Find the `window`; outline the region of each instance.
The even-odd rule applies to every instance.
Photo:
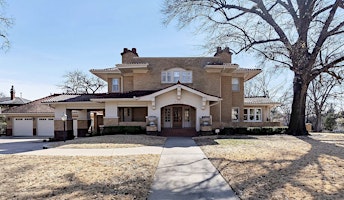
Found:
[[[166,71],[162,71],[161,74],[161,83],[177,83],[178,81],[182,83],[192,83],[192,71],[187,71],[177,68],[179,69],[174,69]]]
[[[170,122],[171,120],[171,108],[165,108],[164,113],[164,121],[166,122]]]
[[[184,121],[189,122],[190,122],[190,112],[189,108],[186,108],[184,111]]]
[[[119,83],[119,79],[112,79],[112,92],[120,92]]]
[[[239,83],[239,78],[232,78],[232,91],[239,91],[240,90]]]
[[[261,108],[245,108],[244,111],[244,121],[249,122],[261,122],[262,120],[262,112]]]
[[[232,108],[232,121],[236,122],[239,121],[239,108]]]

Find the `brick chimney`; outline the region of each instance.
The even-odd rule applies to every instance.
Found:
[[[230,53],[229,47],[225,47],[223,50],[221,47],[217,47],[217,50],[214,56],[215,57],[220,57],[222,61],[222,62],[227,63],[231,63],[232,61],[232,57],[231,59],[232,53],[231,51]]]
[[[13,84],[10,91],[10,95],[12,101],[13,100],[15,99],[15,92]]]
[[[139,57],[137,52],[136,48],[132,48],[132,50],[128,49],[129,48],[124,48],[122,54],[121,52],[122,59],[122,63],[129,63],[134,62],[130,60],[134,57]]]

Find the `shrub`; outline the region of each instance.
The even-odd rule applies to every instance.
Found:
[[[225,128],[222,130],[221,130],[220,134],[225,135],[241,134],[256,135],[269,135],[280,134],[284,134],[287,129],[287,127],[283,127],[285,126],[281,127],[241,127],[235,128],[233,127]]]
[[[142,127],[138,126],[105,126],[103,130],[102,135],[107,135],[124,134],[145,134],[145,130]]]

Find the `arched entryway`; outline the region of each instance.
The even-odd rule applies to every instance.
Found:
[[[196,110],[194,107],[187,105],[179,104],[175,104],[173,105],[169,105],[161,108],[161,119],[162,135],[167,136],[195,136],[196,134]]]

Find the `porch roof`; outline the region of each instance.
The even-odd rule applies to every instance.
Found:
[[[263,105],[272,107],[280,105],[281,103],[274,101],[269,98],[265,97],[245,97],[244,100],[244,106],[254,106],[259,105],[259,106]]]
[[[42,102],[43,103],[50,103],[69,102],[87,102],[92,100],[93,99],[129,99],[137,97],[139,97],[151,94],[157,91],[158,90],[142,90],[140,91],[133,91],[122,93],[107,93],[87,94],[60,94],[60,95],[49,98]]]
[[[89,102],[98,102],[111,101],[116,99],[119,100],[134,100],[151,101],[151,98],[155,97],[175,89],[179,87],[184,90],[188,91],[200,96],[205,97],[209,101],[220,101],[221,97],[216,96],[207,94],[180,83],[175,84],[170,86],[162,89],[154,90],[140,90],[132,91],[121,93],[108,93],[86,94],[58,94],[45,98],[41,103],[50,104],[66,103]]]

